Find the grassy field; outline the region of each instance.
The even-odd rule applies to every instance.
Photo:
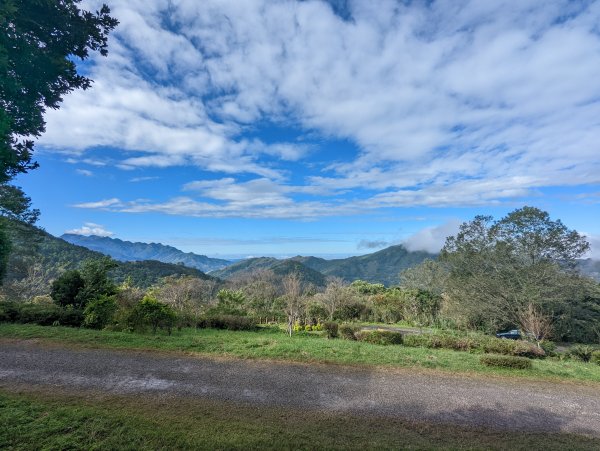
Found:
[[[202,400],[173,402],[168,399],[137,397],[78,396],[57,393],[35,392],[18,394],[5,392],[0,389],[0,449],[21,450],[52,449],[105,449],[109,450],[178,449],[466,449],[507,449],[516,450],[543,449],[550,450],[599,449],[600,440],[567,434],[494,431],[376,417],[356,417],[338,413],[330,414],[286,408],[261,408]]]
[[[265,328],[255,332],[229,331],[205,329],[201,330],[189,329],[174,332],[171,336],[164,334],[153,335],[71,328],[13,324],[0,324],[0,338],[37,339],[60,342],[78,346],[124,349],[135,349],[175,351],[205,355],[258,359],[265,359],[357,365],[398,367],[408,367],[420,369],[433,369],[442,371],[505,376],[541,380],[582,381],[600,383],[600,365],[571,360],[563,361],[549,359],[533,361],[533,368],[529,370],[504,369],[485,367],[479,362],[480,354],[437,349],[413,348],[402,346],[382,346],[340,339],[328,340],[315,333],[297,333],[291,338],[278,328]]]

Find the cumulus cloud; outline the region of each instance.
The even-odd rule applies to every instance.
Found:
[[[47,112],[47,131],[40,142],[48,148],[82,154],[100,146],[113,146],[127,151],[117,163],[123,169],[193,165],[221,175],[256,174],[262,181],[243,186],[238,183],[225,194],[218,187],[202,189],[209,198],[232,202],[271,183],[274,195],[266,195],[264,216],[273,211],[273,203],[298,204],[298,211],[327,215],[331,205],[337,211],[355,211],[361,205],[351,195],[342,209],[333,197],[313,206],[297,199],[301,189],[288,190],[289,175],[278,163],[299,161],[323,149],[297,141],[267,143],[246,134],[264,124],[291,125],[307,133],[351,141],[357,148],[320,173],[310,173],[302,183],[306,189],[322,189],[334,196],[346,191],[367,190],[373,195],[363,203],[377,208],[411,206],[491,205],[537,195],[541,187],[600,184],[597,126],[600,108],[600,36],[596,25],[600,20],[600,2],[547,1],[485,2],[474,0],[441,0],[433,2],[295,1],[275,0],[223,1],[115,0],[110,6],[121,23],[111,38],[109,58],[95,57],[89,73],[95,81],[94,88],[69,95],[60,109]],[[199,205],[184,201],[189,208],[169,207],[169,211],[223,211],[212,201]],[[92,10],[102,2],[87,1]],[[158,202],[152,208],[163,209],[165,202]]]
[[[443,246],[447,237],[454,235],[458,232],[461,221],[457,219],[453,219],[441,225],[425,228],[412,235],[402,242],[409,251],[424,251],[432,253],[438,253]]]
[[[104,237],[109,237],[114,235],[114,233],[108,230],[102,225],[97,224],[89,222],[86,222],[82,227],[77,229],[68,230],[64,233],[70,234],[83,235],[87,236],[92,235]]]

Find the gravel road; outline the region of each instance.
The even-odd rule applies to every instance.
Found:
[[[107,394],[140,394],[192,398],[202,397],[211,399],[326,410],[357,414],[393,416],[410,419],[514,430],[565,431],[600,436],[600,391],[597,387],[571,384],[519,381],[479,377],[461,377],[430,372],[419,372],[407,369],[371,369],[329,365],[313,365],[183,356],[174,354],[96,349],[76,349],[27,341],[0,341],[0,389],[36,387],[100,391]]]

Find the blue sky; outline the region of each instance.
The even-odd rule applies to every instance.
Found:
[[[446,236],[455,232],[459,223],[481,213],[499,217],[522,205],[535,205],[589,236],[597,258],[600,252],[600,1],[430,1],[219,1],[115,0],[107,2],[121,23],[110,39],[108,58],[95,56],[79,68],[96,81],[91,89],[67,95],[60,109],[47,113],[47,131],[38,142],[36,156],[41,168],[17,179],[42,213],[41,225],[54,235],[71,232],[168,243],[187,251],[224,256],[313,254],[327,256],[361,254],[402,242],[411,249],[438,250]],[[82,5],[94,10],[100,3],[86,0]]]

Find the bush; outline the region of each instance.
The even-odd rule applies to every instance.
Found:
[[[417,334],[408,334],[403,337],[403,345],[411,347],[423,347],[430,348],[432,347],[431,343],[432,343],[431,337],[427,335]]]
[[[358,326],[353,325],[349,324],[343,324],[339,326],[339,333],[342,338],[349,340],[357,340],[356,335],[360,330],[360,327]]]
[[[149,325],[152,329],[155,334],[158,328],[166,329],[170,335],[177,316],[171,307],[164,303],[160,302],[150,295],[146,295],[134,308],[129,315],[128,322],[132,329],[141,328]]]
[[[590,346],[586,345],[573,345],[569,351],[570,355],[584,362],[589,362],[591,359],[594,352],[594,348]]]
[[[592,355],[590,361],[599,365],[600,365],[600,350],[595,350],[597,351],[592,352]]]
[[[360,331],[355,334],[357,340],[362,341],[373,344],[382,345],[398,345],[403,343],[403,337],[400,332],[377,330],[371,331]]]
[[[83,313],[80,309],[62,308],[56,305],[19,304],[10,302],[4,302],[0,304],[0,322],[11,322],[37,324],[44,326],[48,326],[57,324],[67,326],[80,327],[83,321]]]
[[[197,325],[200,328],[211,328],[216,329],[237,331],[244,330],[256,330],[257,326],[254,320],[248,317],[231,315],[220,315],[216,316],[201,318]]]
[[[327,338],[331,339],[339,337],[338,336],[338,332],[339,328],[338,323],[334,322],[326,322],[324,323],[323,324],[323,328],[326,332],[326,334]]]
[[[495,355],[491,354],[480,357],[480,361],[483,365],[493,367],[497,367],[519,369],[528,369],[532,368],[532,364],[531,360],[523,357],[519,357],[502,355]]]
[[[101,329],[108,325],[112,320],[117,308],[115,300],[113,296],[100,296],[100,297],[88,303],[84,310],[84,319],[83,324],[87,327],[97,329]]]
[[[556,356],[556,349],[557,347],[555,343],[551,341],[547,340],[542,340],[540,343],[541,348],[542,348],[547,356]]]

